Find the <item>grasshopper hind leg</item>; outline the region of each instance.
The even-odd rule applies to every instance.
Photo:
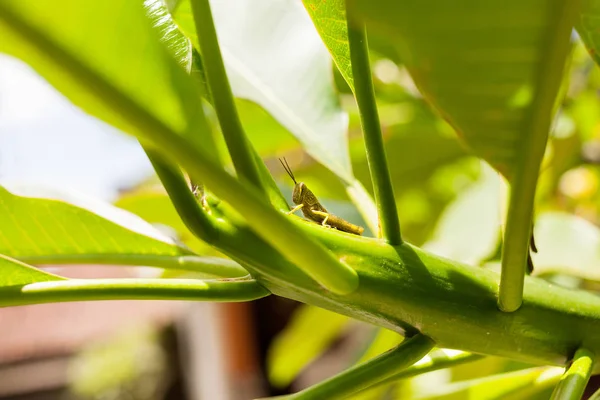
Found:
[[[321,211],[313,210],[312,212],[315,214],[325,218],[319,223],[323,226],[328,228],[332,228],[332,226],[328,224],[327,223],[328,220],[330,216],[330,214]]]

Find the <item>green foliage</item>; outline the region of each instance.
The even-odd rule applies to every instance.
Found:
[[[83,262],[88,258],[115,259],[140,256],[150,260],[153,255],[159,258],[177,257],[194,254],[177,244],[145,221],[108,204],[84,197],[75,193],[63,192],[41,187],[12,185],[0,188],[0,202],[5,210],[1,219],[3,239],[0,243],[0,252],[8,256],[34,262]],[[96,235],[100,232],[111,240],[98,240]]]
[[[79,108],[140,139],[165,187],[134,191],[116,201],[120,209],[62,191],[4,184],[0,187],[0,265],[0,306],[60,301],[143,298],[243,301],[275,294],[306,303],[271,346],[268,375],[274,385],[287,386],[341,335],[362,322],[377,325],[378,333],[362,344],[361,364],[291,398],[391,397],[428,399],[543,398],[560,379],[561,370],[545,367],[531,369],[494,358],[483,368],[454,374],[451,367],[483,357],[466,351],[546,365],[566,365],[580,346],[599,353],[600,302],[596,295],[599,276],[600,173],[586,162],[599,163],[600,111],[597,105],[600,74],[579,44],[575,46],[569,86],[562,83],[573,20],[593,59],[597,61],[598,10],[595,2],[584,0],[581,14],[575,2],[532,0],[523,2],[479,1],[304,1],[304,7],[295,1],[211,1],[218,39],[197,36],[194,21],[206,21],[207,13],[194,15],[190,1],[146,0],[144,10],[138,2],[67,2],[59,8],[50,0],[33,3],[9,0],[0,3],[0,51],[23,59]],[[381,193],[383,173],[370,174],[382,167],[397,190],[391,208],[398,206],[404,238],[423,244],[424,251],[407,243],[393,247],[377,239],[344,234],[281,213],[283,197],[265,169],[258,172],[265,189],[232,176],[219,160],[239,161],[240,157],[258,162],[260,156],[283,186],[291,185],[274,158],[286,155],[299,180],[305,181],[328,209],[355,222],[359,211],[373,234],[396,213],[381,212],[376,218],[370,193]],[[215,279],[65,280],[23,263],[86,263],[156,266],[170,270],[162,277],[180,277],[183,269]],[[215,119],[215,93],[229,85],[208,72],[218,64],[211,50],[220,49],[243,128],[253,148],[230,142],[226,151],[218,132],[225,125],[222,111]],[[360,74],[351,62],[348,31],[366,22],[375,50]],[[380,130],[389,165],[368,160],[358,131],[368,109],[371,134]],[[563,376],[587,376],[562,398],[578,398],[593,368],[593,355],[585,355]],[[533,255],[536,276],[522,280],[532,220],[539,252]],[[497,305],[499,279],[511,290],[509,312],[524,302],[517,313],[501,313]],[[506,177],[511,189],[509,205],[501,176],[468,155],[454,135],[454,129],[467,148]],[[206,185],[205,197],[195,198],[181,172]],[[546,148],[558,96],[562,84],[565,99]],[[345,78],[348,88],[335,90],[332,58],[340,81]],[[419,384],[420,379],[443,382],[435,392]],[[395,351],[384,353],[402,340],[400,334],[410,336]],[[423,357],[434,345],[465,351],[436,350]],[[149,222],[168,227],[174,239]],[[492,269],[502,262],[502,278]],[[570,290],[555,282],[569,282]],[[237,114],[230,104],[227,115]]]

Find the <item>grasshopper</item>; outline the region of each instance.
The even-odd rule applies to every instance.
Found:
[[[364,228],[353,224],[328,212],[320,203],[316,196],[312,192],[303,182],[297,182],[290,167],[285,159],[279,159],[284,169],[293,181],[295,185],[293,191],[292,199],[296,206],[287,214],[291,214],[301,209],[304,216],[310,220],[319,223],[324,226],[334,228],[338,230],[358,235],[363,234]]]

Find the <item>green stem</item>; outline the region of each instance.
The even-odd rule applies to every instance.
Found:
[[[267,296],[271,293],[253,280],[223,281],[207,281],[187,279],[74,279],[59,281],[39,282],[16,287],[8,287],[0,288],[0,307],[56,302],[127,299],[138,299],[149,300],[154,299],[177,300],[232,302],[250,301]]]
[[[254,147],[250,145],[249,147],[257,166],[260,177],[272,205],[278,210],[286,212],[290,209],[286,200],[282,194],[265,164]],[[191,74],[197,83],[202,96],[203,96],[207,99],[209,103],[214,104],[213,98],[208,87],[208,83],[204,72],[205,68],[202,61],[201,57],[195,48],[193,51],[193,58]]]
[[[393,376],[402,370],[413,364],[429,352],[436,345],[431,339],[424,335],[417,334],[411,338],[407,339],[395,348],[366,362],[355,366],[331,378],[288,397],[290,400],[329,399],[344,399],[357,392],[365,389]]]
[[[255,162],[250,143],[245,134],[238,115],[230,85],[227,76],[218,41],[217,35],[208,0],[191,0],[192,11],[202,55],[207,81],[221,128],[237,174],[260,190],[263,188],[258,168]]]
[[[177,167],[168,163],[163,156],[159,154],[154,150],[144,148],[147,155],[153,166],[181,220],[193,235],[209,243],[215,240],[217,232],[211,220],[208,215],[199,205],[197,200],[191,191],[188,183]]]
[[[204,257],[192,255],[178,256],[170,256],[139,254],[58,254],[54,255],[16,257],[18,260],[31,265],[74,265],[91,264],[114,265],[141,266],[148,266],[161,268],[182,270],[202,273],[224,278],[240,278],[248,275],[247,271],[235,261],[229,259],[217,257]]]
[[[578,13],[580,0],[556,2],[561,6],[554,11],[554,17],[559,19],[559,23],[548,25],[555,27],[551,32],[547,32],[548,41],[546,43],[545,56],[541,58],[540,70],[534,87],[539,88],[535,94],[529,111],[530,119],[526,130],[528,134],[520,151],[511,182],[511,189],[502,254],[502,268],[498,304],[501,310],[507,312],[515,311],[521,306],[531,235],[534,200],[540,165],[543,157],[551,122],[551,116],[560,86],[569,49],[571,32]]]
[[[581,399],[592,372],[593,370],[594,358],[594,354],[584,348],[580,348],[576,352],[572,363],[561,378],[558,384],[552,394],[551,400],[577,400]]]
[[[400,245],[402,241],[398,216],[391,178],[387,162],[372,80],[366,31],[364,24],[355,27],[348,20],[348,35],[353,77],[355,86],[354,90],[362,124],[367,158],[379,216],[380,230],[379,234],[392,245]]]
[[[290,209],[289,205],[280,190],[275,181],[273,177],[267,168],[264,162],[254,148],[252,146],[251,150],[258,168],[259,172],[270,202],[277,210],[285,212],[289,211]]]

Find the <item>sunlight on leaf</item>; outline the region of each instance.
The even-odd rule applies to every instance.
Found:
[[[115,111],[115,106],[98,97],[94,91],[110,91],[128,99],[146,113],[152,115],[175,132],[194,138],[194,144],[205,151],[209,156],[215,153],[201,113],[196,88],[184,69],[177,64],[165,46],[158,41],[159,34],[145,14],[141,2],[122,2],[104,1],[84,4],[76,0],[64,0],[59,8],[52,0],[41,0],[34,3],[8,0],[0,3],[0,51],[16,56],[30,65],[51,84],[57,88],[76,105],[92,115],[128,133],[138,132],[139,126],[133,126],[120,109]]]
[[[327,1],[317,0],[302,0],[313,22],[323,41],[329,50],[340,72],[352,90],[354,90],[354,83],[350,58],[350,51],[348,39],[348,30],[346,21],[345,0],[331,0]]]
[[[330,57],[301,4],[292,0],[287,0],[274,3],[268,0],[231,0],[227,1],[212,1],[211,6],[228,75],[235,96],[253,101],[260,105],[301,141],[308,153],[346,181],[352,181],[352,176],[346,137],[348,117],[342,110],[334,89]],[[189,1],[183,0],[172,12],[177,23],[199,48]]]
[[[193,254],[188,250],[175,244],[172,240],[138,217],[111,205],[73,192],[69,192],[38,186],[28,186],[20,184],[5,184],[0,190],[0,207],[5,210],[0,215],[0,225],[3,229],[0,235],[0,253],[31,262],[35,260],[51,261],[54,257],[58,260],[91,256],[99,257],[158,256],[179,256]]]
[[[192,46],[190,40],[180,31],[169,13],[167,8],[164,4],[163,0],[144,0],[144,6],[146,7],[147,13],[152,22],[153,26],[159,31],[161,40],[171,52],[172,56],[183,66],[186,71],[190,71],[192,60]]]

